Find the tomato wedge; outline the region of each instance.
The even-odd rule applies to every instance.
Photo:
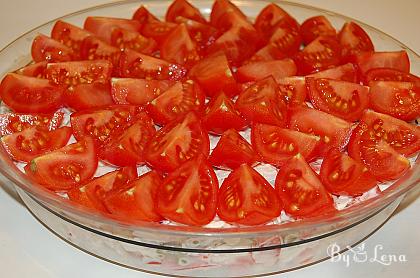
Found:
[[[164,60],[133,51],[134,50],[125,49],[120,56],[119,67],[121,77],[140,78],[163,80],[179,80],[183,78],[186,74],[186,69],[181,66],[176,64],[172,64]]]
[[[311,168],[300,154],[297,154],[288,161],[280,170],[276,178],[275,185],[277,191],[284,204],[284,210],[290,215],[295,217],[304,218],[321,215],[335,210],[333,200],[319,179],[316,173]]]
[[[296,65],[292,59],[287,58],[282,60],[265,61],[252,63],[239,67],[236,73],[237,81],[241,82],[257,81],[273,75],[275,81],[281,78],[296,75],[297,71]]]
[[[174,20],[179,24],[184,23],[188,30],[190,37],[194,40],[197,45],[199,53],[203,53],[209,46],[211,46],[220,35],[219,30],[207,24],[190,19],[180,16],[179,16]]]
[[[353,158],[360,160],[360,147],[362,134],[366,133],[370,139],[380,140],[384,140],[399,153],[408,156],[414,154],[420,150],[420,127],[412,125],[401,120],[395,118],[391,116],[375,112],[370,110],[366,110],[359,124],[350,137],[348,148],[349,155]]]
[[[54,25],[51,34],[51,38],[63,44],[72,49],[76,54],[80,53],[80,47],[83,40],[87,37],[93,35],[93,34],[83,29],[69,23],[65,22],[59,19]]]
[[[154,53],[157,49],[157,44],[154,39],[145,37],[139,33],[135,31],[127,30],[122,28],[114,27],[111,32],[111,39],[110,44],[122,50],[127,49],[131,49],[138,52],[150,55]]]
[[[410,68],[410,62],[406,51],[402,50],[403,51],[381,52],[365,52],[358,55],[353,58],[359,69],[363,77],[365,73],[371,69],[378,68],[390,68],[398,70],[409,74]]]
[[[276,28],[269,40],[269,43],[273,45],[279,52],[283,53],[286,57],[291,57],[296,54],[299,50],[302,42],[302,40],[297,22],[295,27],[293,23],[292,24],[288,24],[284,26],[280,25]]]
[[[63,147],[59,149],[37,157],[30,162],[25,167],[25,172],[38,183],[53,191],[59,191],[68,190],[86,182],[91,178],[92,178],[97,168],[98,162],[94,141],[87,137],[81,141]]]
[[[156,132],[153,122],[149,116],[144,112],[140,112],[136,117],[136,121],[119,135],[112,139],[99,150],[99,157],[104,160],[114,165],[121,166],[127,166],[139,164],[143,164],[145,160],[144,154],[146,145]]]
[[[252,166],[257,160],[257,156],[252,147],[235,129],[229,129],[223,133],[219,141],[216,146],[213,150],[210,156],[209,161],[212,165],[218,168],[234,170],[242,164],[246,163]]]
[[[183,118],[172,121],[159,130],[147,145],[145,154],[147,162],[153,167],[164,172],[169,172],[176,169],[186,161],[198,156],[201,153],[208,157],[210,147],[208,134],[202,128],[199,118],[194,112],[190,112]]]
[[[332,26],[330,22],[325,16],[321,15],[321,16],[310,17],[303,22],[300,29],[304,44],[307,45],[318,37],[320,36],[331,37],[336,37],[336,29]]]
[[[64,114],[61,112],[56,112],[53,114],[30,114],[10,113],[0,114],[0,136],[2,136],[19,132],[31,127],[38,127],[49,130],[54,130],[58,128],[61,124],[63,120]]]
[[[417,87],[420,87],[420,78],[412,74],[400,71],[395,69],[389,68],[374,68],[367,71],[364,77],[363,84],[368,85],[370,81],[393,81],[406,82],[410,82],[414,83]]]
[[[49,80],[26,76],[13,73],[8,73],[3,79],[0,85],[0,94],[1,100],[15,112],[32,113],[47,113],[52,112],[61,107],[63,103],[62,99],[63,93],[63,88],[52,84]]]
[[[223,91],[229,96],[235,95],[238,91],[238,87],[228,63],[226,55],[222,53],[219,53],[214,55],[204,58],[193,67],[191,69],[189,72],[189,77],[196,80],[202,87],[205,91],[207,96],[211,97],[215,95],[221,91]]]
[[[180,223],[195,226],[202,226],[211,222],[215,216],[217,204],[218,182],[217,178],[212,168],[208,163],[204,155],[200,155],[195,159],[184,163],[166,177],[159,187],[157,196],[158,208],[158,213],[168,219]]]
[[[302,51],[296,54],[294,59],[298,69],[298,73],[305,75],[319,71],[335,67],[341,63],[341,47],[336,39],[331,37],[319,36],[305,47]]]
[[[261,80],[253,84],[247,89],[240,94],[236,102],[236,107],[248,121],[270,124],[280,126],[286,126],[286,105],[277,85],[272,76]]]
[[[243,164],[232,172],[225,179],[220,187],[218,201],[218,209],[217,213],[220,218],[227,222],[245,225],[257,225],[265,223],[279,216],[283,206],[274,189],[264,177],[247,164]]]
[[[114,102],[118,104],[122,104],[145,105],[157,97],[172,86],[174,83],[173,81],[163,80],[153,80],[133,78],[111,78],[111,92]]]
[[[28,162],[38,156],[43,154],[60,148],[66,145],[72,133],[71,127],[63,127],[50,131],[46,129],[38,126],[34,126],[1,138],[1,142],[6,150],[14,160]]]
[[[67,192],[67,194],[70,200],[79,204],[87,208],[95,211],[99,211],[105,213],[109,212],[106,207],[104,202],[107,195],[117,191],[122,188],[130,181],[137,177],[137,172],[136,168],[132,167],[127,167],[116,170],[95,178],[87,183],[79,187],[73,188]]]
[[[43,61],[41,62],[30,64],[15,71],[14,73],[22,75],[31,77],[44,78],[45,76],[45,72],[47,65],[47,61]]]
[[[176,22],[176,18],[180,16],[194,20],[202,23],[206,23],[206,21],[198,9],[185,0],[174,0],[170,6],[168,7],[167,12],[165,17],[166,21],[172,22]]]
[[[192,80],[188,80],[184,82],[177,82],[163,93],[151,101],[146,108],[155,122],[160,125],[164,125],[173,120],[182,116],[184,116],[191,111],[195,111],[200,114],[204,108],[205,96],[198,83]]]
[[[109,44],[94,36],[89,36],[83,40],[81,44],[80,57],[84,60],[107,60],[111,62],[114,67],[115,72],[118,66],[119,60],[121,53],[120,49]]]
[[[151,171],[130,182],[123,188],[107,195],[104,201],[104,203],[107,209],[112,215],[120,220],[131,222],[138,221],[142,221],[157,222],[164,219],[157,213],[157,191],[159,186],[162,182],[162,178],[154,171]]]
[[[306,107],[292,107],[289,112],[289,118],[288,125],[290,129],[296,130],[301,132],[308,133],[321,137],[320,152],[323,156],[329,148],[343,149],[347,143],[350,135],[352,126],[350,122],[344,120],[324,112]]]
[[[355,83],[359,83],[358,80],[358,75],[356,67],[351,63],[346,63],[346,64],[314,73],[306,76],[308,77],[321,78],[327,78],[337,80],[346,81]]]
[[[146,9],[145,6],[141,5],[134,13],[132,19],[136,20],[142,24],[144,24],[151,21],[158,21],[160,20]]]
[[[207,106],[205,113],[202,119],[204,127],[209,131],[216,134],[221,134],[225,131],[231,128],[237,130],[241,130],[245,129],[248,125],[248,121],[243,118],[239,111],[237,111],[231,99],[226,96],[222,91],[221,93],[212,99]]]
[[[67,106],[77,111],[94,108],[98,107],[107,106],[114,104],[110,91],[111,91],[110,84],[104,83],[94,82],[96,83],[84,84],[80,84],[75,86],[73,90],[67,90],[64,95],[64,101]]]
[[[318,156],[317,150],[320,140],[318,136],[311,135],[296,131],[282,128],[275,126],[263,124],[253,124],[251,131],[251,137],[252,145],[257,153],[262,157],[262,161],[273,165],[277,167],[282,167],[287,161],[289,159],[299,153],[307,160],[309,161]]]
[[[294,76],[292,77],[287,77],[281,78],[276,80],[281,94],[289,105],[299,105],[304,104],[307,94],[307,90],[306,86],[305,77]]]
[[[378,112],[390,115],[396,118],[408,121],[414,120],[420,117],[420,87],[410,82],[384,81],[372,81],[369,83],[370,89],[370,107],[374,110]]]
[[[234,4],[228,0],[215,0],[213,4],[210,16],[210,24],[217,28],[221,28],[225,30],[229,28],[233,25],[232,19],[236,17],[242,19],[246,19],[246,15]],[[229,14],[235,15],[230,18]],[[226,24],[229,24],[228,28],[226,28]]]
[[[191,68],[194,64],[198,62],[200,58],[197,51],[197,47],[195,43],[189,35],[188,30],[185,24],[181,23],[172,31],[164,41],[160,47],[161,51],[160,54],[163,59],[177,64],[184,65],[188,68]]]
[[[364,164],[353,159],[344,153],[334,149],[331,149],[325,157],[322,163],[320,173],[320,178],[323,184],[330,193],[336,195],[359,196],[376,186],[377,182],[375,178],[368,170]]]
[[[34,38],[32,43],[31,52],[32,57],[35,62],[40,62],[44,61],[51,62],[61,62],[70,61],[77,57],[72,49],[61,43],[55,40],[44,35],[41,34]]]
[[[369,107],[369,87],[350,82],[319,78],[306,78],[306,83],[310,100],[314,107],[320,110],[348,121],[354,122],[360,119],[364,110]]]
[[[125,105],[116,105],[108,107],[79,111],[71,114],[70,119],[71,124],[75,138],[78,140],[88,137],[92,138],[97,143],[101,145],[105,143],[124,130],[130,125],[131,125],[137,113],[137,109],[135,106]]]
[[[287,58],[287,55],[276,47],[273,43],[269,43],[263,47],[256,52],[254,54],[251,58],[243,63],[243,65],[246,65],[252,63],[264,61],[281,60]]]
[[[374,51],[374,47],[372,42],[369,36],[357,23],[351,21],[346,23],[345,23],[339,33],[338,38],[339,42],[342,47],[342,53],[343,57],[349,57],[353,55],[356,55],[363,52],[370,52]]]
[[[84,25],[84,29],[94,34],[106,43],[111,44],[112,32],[113,28],[120,28],[136,32],[140,32],[142,27],[141,23],[135,20],[126,19],[122,18],[108,17],[90,16],[85,19]]]

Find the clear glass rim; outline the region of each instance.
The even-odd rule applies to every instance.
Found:
[[[297,232],[304,229],[316,228],[320,226],[353,218],[357,216],[366,214],[366,216],[342,228],[325,234],[317,235],[314,240],[319,239],[350,228],[365,221],[379,212],[401,196],[419,184],[420,180],[420,169],[419,156],[412,168],[405,176],[398,180],[385,191],[381,194],[344,210],[338,212],[326,219],[327,215],[292,222],[261,226],[251,227],[217,228],[209,228],[186,226],[171,226],[148,222],[139,222],[135,224],[131,224],[123,223],[113,219],[107,218],[97,213],[86,211],[80,206],[67,203],[54,194],[43,190],[35,186],[31,186],[29,181],[22,182],[14,177],[5,167],[9,167],[4,160],[0,161],[0,172],[14,184],[23,190],[45,208],[59,216],[64,220],[74,224],[79,223],[49,208],[51,206],[73,214],[90,221],[105,225],[113,225],[119,228],[129,230],[135,232],[152,232],[172,235],[190,236],[229,237],[234,236],[245,235],[250,237],[275,234],[277,232]],[[398,40],[376,28],[350,17],[334,12],[304,4],[275,0],[261,2],[269,3],[273,2],[280,5],[293,6],[305,9],[310,9],[316,12],[322,13],[341,18],[347,21],[354,21],[366,28],[383,35],[390,39],[408,52],[417,59],[420,59],[418,54]],[[125,0],[98,5],[68,14],[49,21],[24,33],[0,50],[0,54],[22,38],[43,27],[53,23],[58,20],[67,18],[98,9],[126,4],[134,3],[145,4],[155,2],[152,0],[145,0],[141,1],[133,0]],[[111,235],[95,229],[86,227],[99,234],[112,236]],[[232,1],[236,3],[244,3],[247,1]],[[414,176],[414,181],[405,182]],[[163,0],[169,3],[169,0]]]

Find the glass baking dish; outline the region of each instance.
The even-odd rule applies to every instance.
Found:
[[[375,231],[391,215],[406,193],[418,185],[420,178],[420,167],[417,159],[413,164],[411,170],[402,178],[391,185],[379,195],[353,205],[328,218],[322,217],[307,220],[252,227],[209,228],[139,222],[135,225],[119,222],[85,210],[81,207],[69,203],[58,196],[33,186],[11,161],[0,159],[0,172],[7,178],[10,186],[15,188],[30,211],[43,223],[64,240],[91,254],[112,262],[140,270],[173,276],[216,277],[238,277],[277,273],[294,269],[320,261],[328,257],[327,250],[330,245],[335,244],[343,250],[356,244]],[[71,23],[82,26],[85,18],[92,15],[130,18],[139,5],[144,4],[154,15],[163,16],[171,1],[130,1],[116,2],[80,11],[60,18]],[[31,61],[29,50],[33,39],[39,33],[49,34],[55,20],[31,30],[7,46],[0,52],[0,76],[27,64]],[[255,17],[261,9],[271,2],[276,2],[299,21],[314,15],[325,15],[337,29],[345,22],[350,20],[357,21],[341,15],[312,7],[280,1],[248,1],[234,1],[250,18]],[[411,62],[411,72],[420,75],[420,57],[397,40],[368,25],[358,22],[369,33],[377,51],[389,51],[406,49]],[[193,3],[206,15],[210,13],[212,1],[197,1]],[[1,103],[0,112],[5,108]]]

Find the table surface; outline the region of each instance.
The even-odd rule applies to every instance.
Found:
[[[2,178],[0,191],[0,267],[3,277],[13,278],[18,277],[68,278],[79,277],[140,277],[149,278],[158,276],[128,269],[109,263],[87,254],[71,246],[57,237],[36,220],[32,216],[13,193],[6,189]],[[417,277],[420,263],[420,242],[419,238],[420,222],[419,212],[420,208],[420,189],[405,198],[403,202],[386,224],[364,242],[364,247],[371,258],[378,257],[385,255],[395,256],[407,260],[403,262],[395,262],[388,265],[377,262],[358,263],[351,260],[348,268],[344,262],[333,262],[329,260],[315,265],[285,274],[270,277],[339,277],[343,278],[350,277]],[[420,0],[390,1],[364,0],[344,0],[340,1],[322,0],[301,0],[292,2],[299,2],[344,14],[369,24],[397,38],[419,54],[420,52],[420,37],[416,35],[420,26],[418,14],[420,7]],[[47,21],[84,8],[108,2],[111,0],[40,0],[36,1],[22,0],[0,1],[0,49],[24,32]]]

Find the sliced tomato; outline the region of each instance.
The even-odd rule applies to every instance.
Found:
[[[198,81],[199,83],[205,91],[207,96],[213,96],[220,92],[220,91],[224,91],[227,95],[231,96],[235,95],[238,91],[238,87],[228,63],[226,56],[222,53],[219,53],[203,59],[194,66],[189,72],[189,77]]]
[[[340,32],[339,31],[338,39],[342,48],[342,53],[343,57],[347,57],[358,54],[364,52],[369,52],[374,51],[374,46],[369,36],[357,23],[351,21],[344,24]]]
[[[156,132],[152,119],[144,112],[140,112],[136,117],[136,121],[119,135],[112,139],[99,150],[99,157],[104,160],[114,165],[121,166],[127,166],[139,164],[143,164],[145,160],[144,154],[146,145]]]
[[[159,45],[161,45],[166,38],[177,26],[177,24],[170,22],[163,22],[159,20],[149,20],[144,23],[141,32],[145,37],[154,39],[157,43]]]
[[[271,44],[287,57],[291,57],[297,53],[300,49],[302,43],[302,39],[298,27],[297,22],[295,27],[293,24],[281,25],[277,26],[277,27],[272,35],[269,40]]]
[[[219,141],[216,146],[213,150],[210,156],[209,161],[212,165],[218,168],[234,170],[242,164],[246,163],[252,166],[256,162],[258,158],[251,145],[239,134],[237,130],[233,129],[229,129],[223,133]]]
[[[28,114],[10,113],[0,114],[0,136],[2,136],[19,132],[31,127],[38,127],[49,130],[54,130],[58,128],[61,124],[63,120],[64,114],[61,112],[56,112],[53,114]]]
[[[307,45],[318,37],[320,36],[329,37],[336,37],[336,31],[330,22],[325,16],[321,15],[321,16],[310,17],[303,22],[300,29],[304,44]]]
[[[279,216],[283,206],[283,204],[277,195],[274,189],[263,176],[247,164],[243,164],[228,175],[220,187],[218,201],[218,215],[223,221],[245,225],[259,225],[267,222]]]
[[[331,37],[319,36],[305,47],[302,51],[297,54],[294,59],[296,64],[298,68],[298,72],[304,75],[327,69],[335,67],[341,63],[341,47],[336,39]]]
[[[45,77],[45,72],[47,65],[47,61],[41,61],[43,62],[33,63],[35,64],[30,64],[15,71],[14,73],[19,74],[26,76],[32,77],[43,78]]]
[[[409,74],[410,68],[410,62],[406,51],[402,50],[403,51],[383,52],[366,52],[356,55],[354,59],[363,77],[368,70],[375,68],[390,68],[398,70]]]
[[[108,83],[112,75],[113,68],[111,62],[104,60],[94,60],[92,61],[79,61],[56,63],[51,63],[47,65],[46,73],[46,77],[54,84],[66,86],[70,90],[75,86],[79,84],[87,84],[95,82]]]
[[[320,141],[320,137],[292,130],[281,128],[277,126],[262,124],[253,124],[251,131],[251,137],[252,145],[257,153],[261,156],[262,161],[281,168],[286,162],[289,159],[299,153],[307,160],[310,161],[318,156],[317,147]]]
[[[174,83],[173,81],[163,80],[153,80],[133,78],[111,78],[111,92],[113,100],[118,104],[124,104],[145,105],[171,87]]]
[[[98,162],[94,141],[87,137],[81,141],[63,147],[59,149],[37,157],[30,162],[25,167],[25,172],[38,183],[53,191],[59,191],[68,190],[86,182],[92,178],[97,168]]]
[[[184,163],[166,177],[159,187],[157,196],[158,206],[158,213],[168,219],[179,223],[196,226],[200,226],[205,225],[211,222],[215,216],[217,204],[218,182],[216,175],[211,167],[208,163],[204,155],[201,154],[195,159]]]
[[[58,149],[66,145],[72,133],[71,127],[63,127],[50,131],[46,129],[38,126],[34,126],[1,138],[3,145],[6,150],[14,160],[28,162],[34,158],[45,153]]]
[[[121,77],[141,78],[163,80],[179,80],[183,78],[186,74],[186,69],[181,66],[176,64],[172,64],[164,60],[133,51],[134,50],[125,49],[120,56],[119,67]]]
[[[58,20],[54,25],[51,34],[51,38],[71,48],[76,54],[80,53],[80,47],[83,40],[87,37],[93,34],[88,31],[66,22],[62,21],[63,20]]]
[[[116,192],[120,189],[125,187],[127,183],[133,180],[137,177],[137,172],[136,168],[132,167],[127,167],[116,170],[95,178],[87,183],[79,187],[73,188],[67,192],[67,194],[70,200],[79,204],[85,207],[93,210],[102,212],[107,213],[109,212],[106,207],[104,202],[107,195],[113,193],[111,192]]]
[[[93,138],[96,143],[103,144],[110,140],[114,136],[127,128],[127,126],[131,125],[134,119],[137,114],[137,110],[135,106],[125,105],[115,105],[109,107],[78,111],[70,115],[70,120],[74,135],[77,140],[81,140],[87,137]]]
[[[235,108],[234,104],[231,99],[226,96],[223,92],[221,92],[211,100],[208,104],[206,108],[205,113],[202,119],[204,127],[209,131],[217,134],[221,134],[227,130],[231,128],[238,130],[242,130],[248,126],[248,121],[242,117],[239,111]]]
[[[393,81],[406,82],[410,82],[414,83],[417,87],[420,87],[420,78],[412,74],[400,71],[395,69],[389,68],[374,68],[367,71],[364,77],[363,84],[368,85],[370,81]]]
[[[305,78],[297,76],[287,77],[281,78],[276,80],[281,94],[289,105],[299,105],[304,103],[306,99],[307,93]]]
[[[330,193],[336,195],[359,196],[376,186],[377,182],[375,178],[368,170],[364,164],[353,159],[344,153],[334,149],[331,149],[325,157],[322,163],[320,173],[320,178],[323,184]]]
[[[169,172],[176,169],[187,160],[190,160],[196,157],[201,153],[208,157],[209,151],[209,138],[207,132],[204,131],[198,117],[194,112],[190,112],[183,118],[175,120],[161,128],[149,142],[146,148],[145,156],[148,163],[153,167],[164,172]]]
[[[281,126],[286,126],[286,105],[277,85],[274,79],[270,76],[255,83],[240,94],[236,102],[236,107],[248,121]]]
[[[398,152],[406,156],[412,155],[420,150],[420,127],[412,125],[401,120],[395,118],[391,116],[375,112],[370,110],[366,110],[359,124],[353,132],[350,139],[348,147],[348,151],[351,157],[360,160],[360,143],[362,134],[366,133],[369,138],[377,141],[384,140],[393,148]]]
[[[188,30],[190,36],[196,43],[198,47],[199,53],[204,51],[215,42],[215,41],[220,35],[219,30],[207,24],[190,19],[180,16],[179,16],[174,20],[179,24],[184,23]]]
[[[289,119],[288,124],[289,128],[298,131],[315,135],[321,138],[320,152],[323,156],[329,148],[343,149],[346,145],[351,132],[351,128],[352,126],[350,122],[344,120],[329,114],[318,110],[306,107],[292,107],[289,112]]]
[[[254,25],[255,29],[259,32],[268,40],[273,34],[277,29],[280,26],[288,25],[291,26],[289,22],[294,21],[296,22],[296,26],[294,27],[298,27],[292,29],[299,29],[299,26],[296,21],[284,10],[274,3],[270,3],[259,13],[255,21]]]
[[[80,57],[84,60],[107,60],[111,62],[114,67],[114,70],[117,70],[119,60],[121,53],[120,49],[109,44],[94,36],[89,36],[82,41],[80,53]]]
[[[346,63],[346,64],[314,73],[306,76],[308,77],[321,78],[328,78],[330,79],[346,81],[355,83],[359,83],[358,80],[358,75],[357,70],[353,64],[351,63]]]
[[[122,50],[127,49],[131,49],[138,52],[150,55],[154,53],[157,49],[157,44],[155,40],[151,38],[147,38],[142,35],[138,32],[116,27],[114,27],[111,32],[111,39],[110,44]]]
[[[277,191],[284,204],[284,209],[286,213],[294,217],[305,218],[321,215],[335,210],[333,200],[319,179],[316,173],[311,168],[300,154],[297,154],[289,160],[280,170],[276,178],[275,185]]]
[[[308,90],[308,94],[312,104],[318,109],[348,121],[354,122],[360,119],[364,110],[368,108],[369,104],[369,87],[350,82],[321,78],[306,78],[306,82]]]
[[[65,92],[64,101],[67,106],[77,111],[87,109],[98,107],[107,106],[114,104],[113,100],[110,93],[111,89],[110,85],[108,83],[104,83],[94,82],[96,83],[84,84],[80,84],[74,87],[72,91],[68,90]]]
[[[264,61],[281,60],[287,58],[287,55],[276,47],[273,43],[268,43],[268,44],[261,48],[256,52],[255,52],[251,58],[243,63],[243,65],[246,65],[251,63]]]
[[[210,24],[217,28],[221,28],[225,30],[231,27],[233,24],[232,20],[236,17],[239,18],[246,19],[246,15],[234,4],[228,0],[215,0],[213,4],[210,16]],[[233,15],[234,13],[235,17],[228,16]],[[225,24],[229,25],[227,28]]]
[[[287,58],[282,60],[265,61],[252,63],[239,67],[236,73],[236,76],[239,82],[243,82],[256,81],[263,79],[269,76],[273,76],[275,80],[285,77],[296,75],[297,71],[296,65],[292,59]]]
[[[32,43],[31,52],[32,57],[35,62],[40,62],[44,61],[51,62],[61,62],[70,61],[77,57],[71,48],[55,40],[44,35],[41,34],[34,38]]]
[[[52,84],[49,80],[26,76],[13,73],[9,73],[3,79],[0,85],[0,96],[2,101],[11,109],[16,112],[31,113],[47,113],[55,111],[63,105],[63,88]]]
[[[164,219],[157,213],[157,192],[158,188],[162,182],[162,178],[154,171],[151,171],[130,182],[123,188],[106,196],[104,203],[107,209],[112,215],[120,220],[131,222],[138,221],[144,221],[157,222]]]
[[[158,21],[160,20],[146,9],[145,6],[141,5],[134,13],[133,15],[133,19],[138,21],[142,24],[152,21]]]
[[[162,58],[170,62],[176,63],[182,65],[184,65],[188,68],[197,63],[200,58],[197,51],[197,47],[195,43],[189,35],[188,29],[184,23],[181,23],[172,31],[160,46],[160,54]]]
[[[139,32],[142,28],[142,24],[135,20],[126,19],[122,18],[106,17],[94,16],[90,16],[85,19],[84,25],[84,29],[94,34],[100,38],[104,41],[109,44],[111,43],[112,31],[114,27],[125,29],[131,31]]]
[[[420,87],[410,82],[386,81],[372,81],[369,83],[370,89],[370,106],[373,110],[390,115],[396,118],[408,121],[414,120],[420,117]]]
[[[205,23],[206,21],[198,9],[185,0],[174,0],[167,10],[166,15],[165,17],[166,21],[172,22],[176,22],[176,18],[180,16],[194,20],[200,22]]]
[[[164,125],[173,120],[186,115],[189,111],[195,111],[200,114],[204,108],[205,99],[205,95],[198,84],[192,80],[188,80],[184,82],[177,82],[163,93],[151,101],[146,107],[151,116],[157,124]]]

